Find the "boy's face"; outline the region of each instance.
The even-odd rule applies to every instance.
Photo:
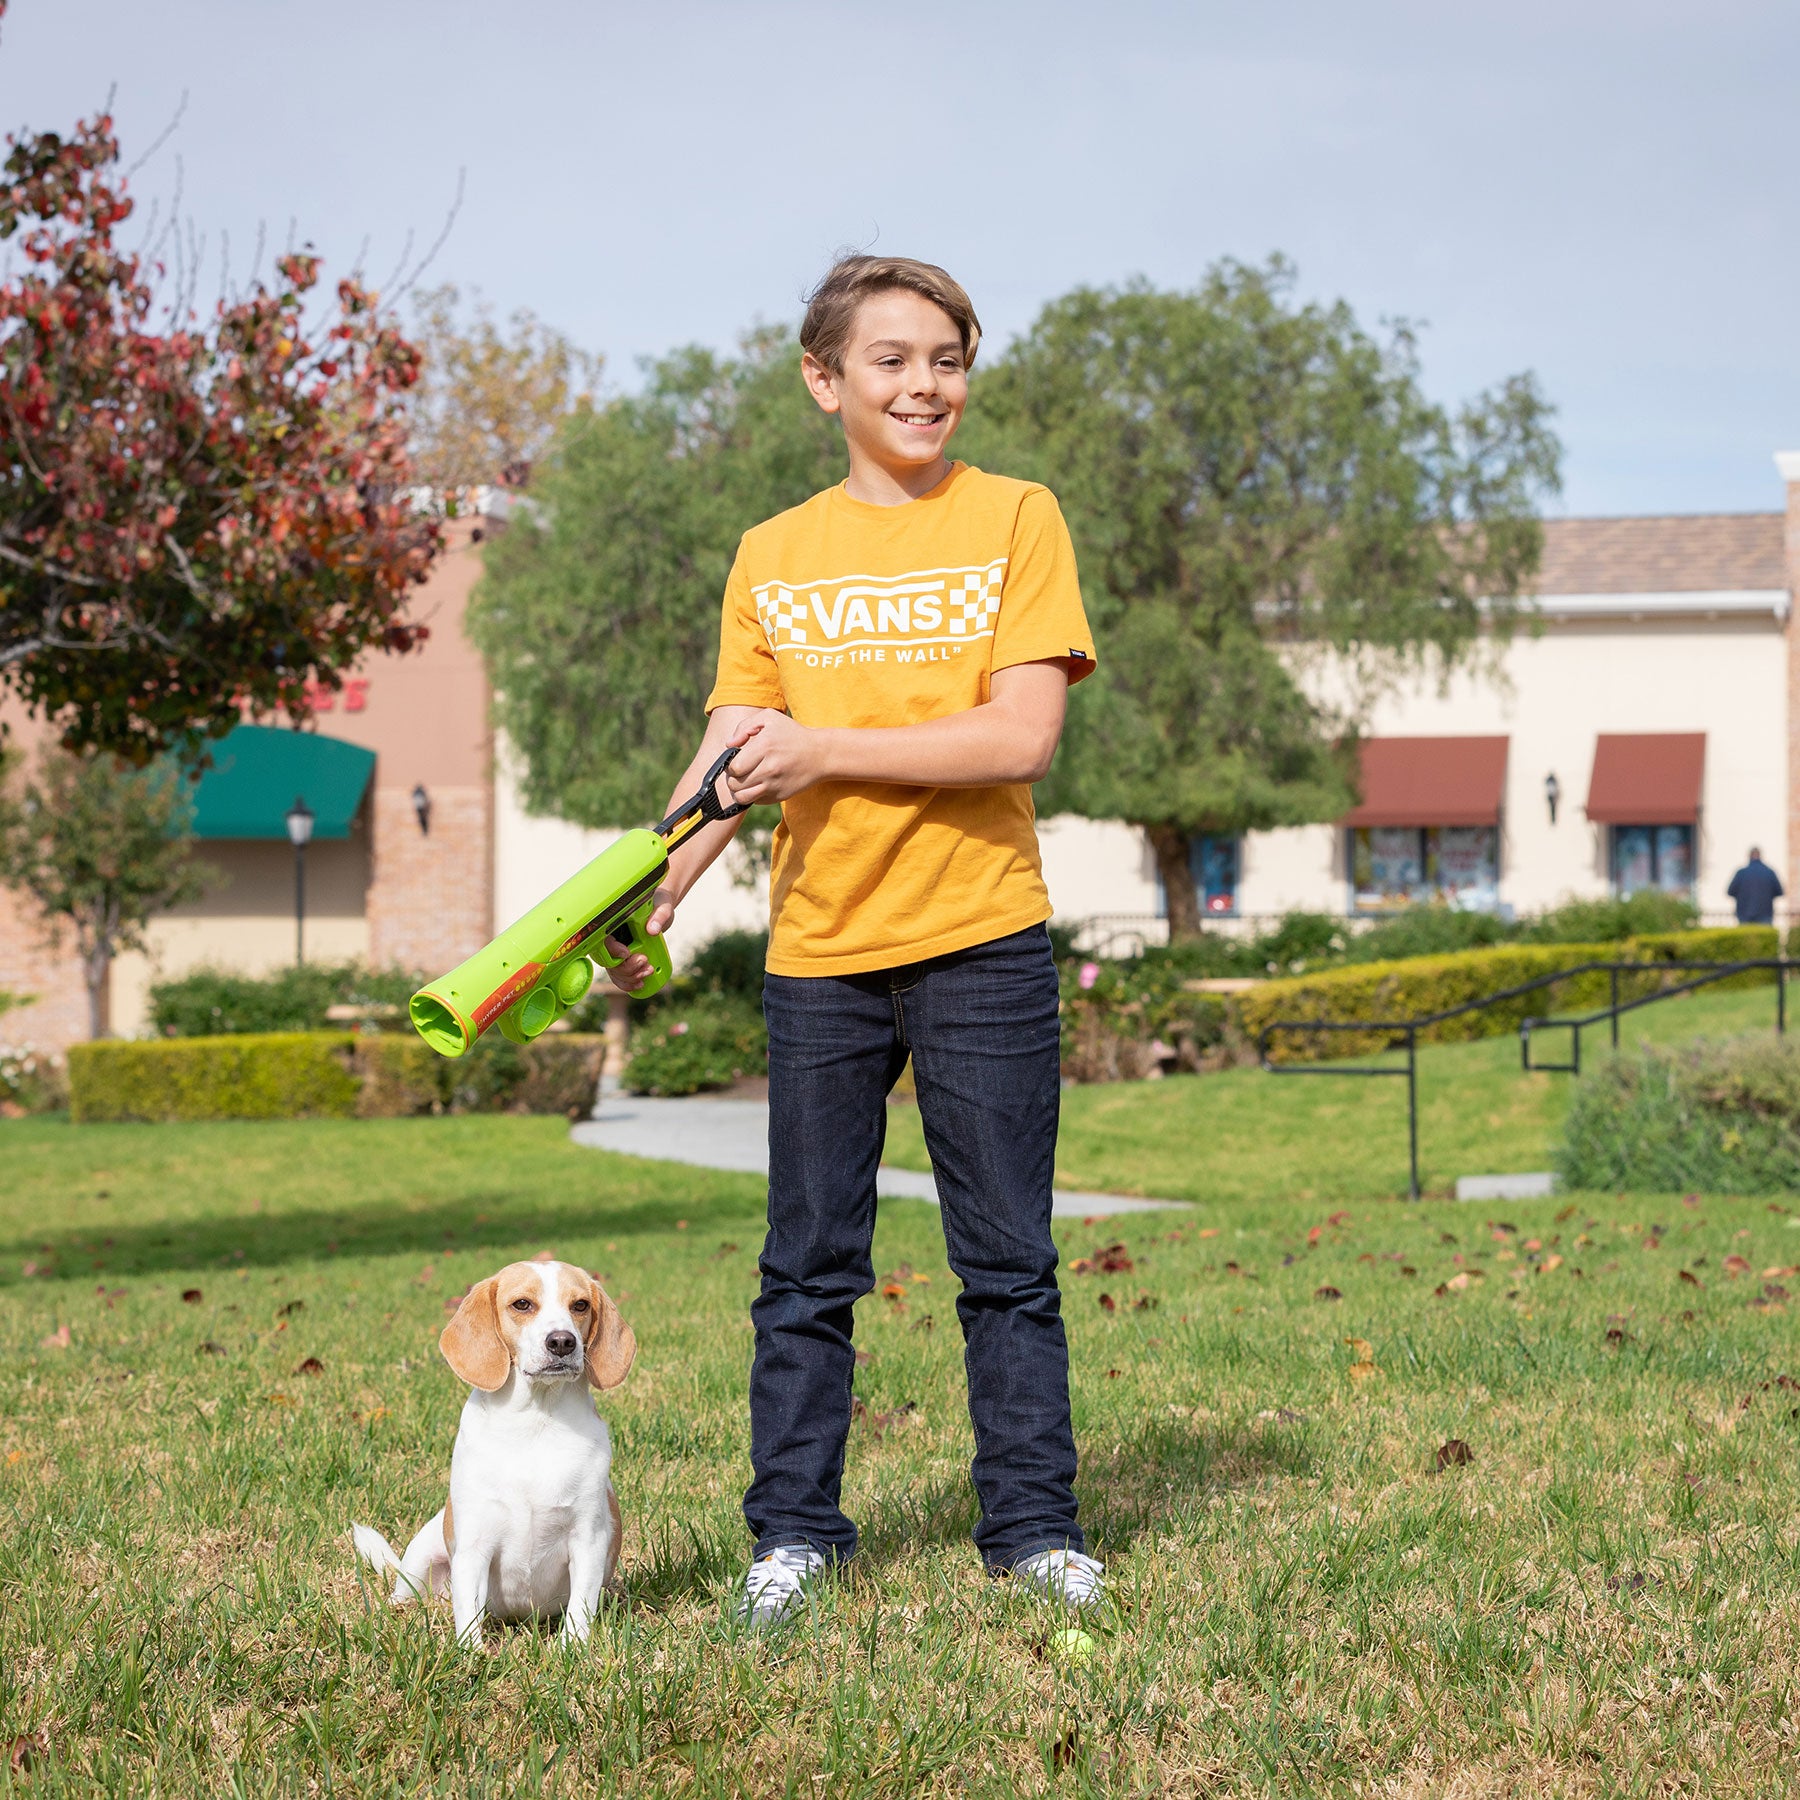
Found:
[[[888,290],[864,299],[857,311],[840,375],[808,356],[803,359],[803,373],[820,408],[840,415],[849,447],[897,473],[940,461],[967,405],[967,372],[958,330],[948,314],[931,301],[908,290]]]

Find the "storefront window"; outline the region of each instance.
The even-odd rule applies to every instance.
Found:
[[[1203,913],[1217,916],[1230,916],[1237,914],[1240,867],[1240,840],[1234,836],[1202,834],[1191,839],[1189,860]]]
[[[1692,825],[1615,826],[1613,827],[1613,878],[1615,890],[1621,898],[1643,889],[1658,889],[1669,893],[1690,894],[1694,880]]]
[[[1352,892],[1356,911],[1392,910],[1432,902],[1442,902],[1473,910],[1492,909],[1498,905],[1498,829],[1492,826],[1354,828],[1351,833]]]

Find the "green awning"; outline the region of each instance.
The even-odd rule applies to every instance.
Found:
[[[367,789],[376,759],[375,752],[328,736],[253,725],[240,725],[211,747],[212,765],[199,779],[194,790],[193,836],[204,839],[287,839],[285,817],[298,796],[315,813],[314,838],[343,839]]]

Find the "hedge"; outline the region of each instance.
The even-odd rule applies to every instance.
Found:
[[[500,1041],[461,1059],[444,1059],[412,1036],[323,1032],[300,1032],[91,1043],[72,1047],[68,1060],[72,1119],[77,1123],[326,1117],[400,1117],[431,1113],[506,1110],[559,1113],[591,1107],[604,1055],[603,1038],[571,1033],[553,1035],[522,1048]]]
[[[1254,1042],[1265,1027],[1279,1019],[1354,1021],[1375,1018],[1401,1021],[1436,1012],[1593,960],[1657,963],[1776,955],[1776,935],[1773,927],[1736,927],[1647,935],[1614,944],[1518,944],[1383,963],[1343,966],[1304,976],[1271,980],[1238,998],[1235,1017],[1244,1036]],[[1507,1034],[1526,1017],[1593,1009],[1608,1002],[1610,989],[1607,975],[1595,971],[1492,1007],[1447,1020],[1420,1033],[1421,1042],[1458,1042]],[[1282,1061],[1324,1060],[1372,1053],[1386,1046],[1384,1034],[1334,1033],[1284,1033],[1271,1045],[1271,1055]],[[1626,976],[1621,983],[1622,998],[1645,990],[1645,983]],[[1767,972],[1752,972],[1729,985],[1755,984],[1773,979]]]

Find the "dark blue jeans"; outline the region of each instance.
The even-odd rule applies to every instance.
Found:
[[[743,1507],[760,1555],[778,1546],[805,1543],[840,1559],[854,1553],[858,1532],[839,1506],[854,1375],[852,1305],[875,1285],[871,1250],[887,1097],[910,1052],[924,1132],[937,1182],[950,1265],[963,1284],[958,1303],[976,1448],[971,1472],[981,1511],[974,1538],[989,1569],[1000,1570],[1045,1547],[1084,1548],[1072,1486],[1077,1467],[1068,1396],[1068,1362],[1049,1219],[1060,1096],[1058,986],[1047,930],[1041,926],[926,961],[854,976],[765,977],[770,1073],[770,1192],[750,1388],[753,1479]]]

